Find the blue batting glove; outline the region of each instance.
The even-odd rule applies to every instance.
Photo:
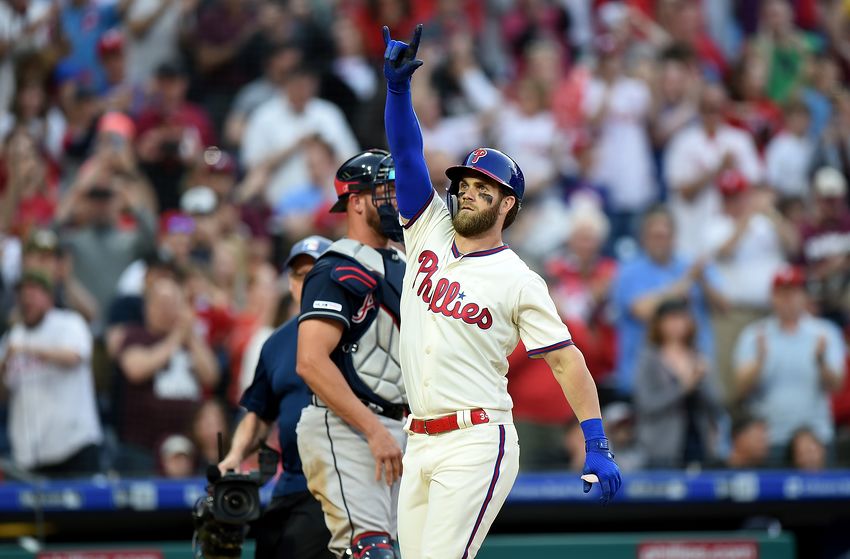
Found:
[[[614,460],[614,455],[610,450],[608,441],[604,433],[601,419],[595,418],[582,421],[581,426],[585,437],[586,451],[586,457],[582,475],[593,474],[597,476],[602,494],[601,501],[605,505],[615,496],[621,485],[621,477],[619,469]],[[589,482],[583,480],[583,493],[588,493],[593,485]]]
[[[415,29],[411,40],[409,44],[391,39],[389,30],[387,26],[383,26],[383,35],[386,48],[384,56],[384,64],[383,71],[391,91],[399,93],[409,90],[411,78],[416,69],[422,65],[423,61],[416,59],[422,31],[422,24],[418,24]]]

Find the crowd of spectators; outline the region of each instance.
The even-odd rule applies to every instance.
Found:
[[[811,470],[850,465],[850,386],[845,375],[850,324],[850,41],[850,4],[842,0],[52,0],[0,0],[0,320],[4,333],[0,357],[0,466],[5,475],[94,473],[194,475],[217,459],[217,432],[227,437],[265,338],[295,310],[281,263],[293,244],[311,234],[339,239],[342,225],[331,213],[334,170],[361,148],[384,147],[381,24],[402,38],[424,22],[421,58],[426,61],[412,87],[432,183],[440,191],[447,185],[443,170],[480,145],[496,146],[516,159],[527,178],[523,209],[506,236],[510,246],[547,279],[554,299],[600,388],[609,437],[623,469],[792,467]],[[527,359],[521,346],[510,358],[509,388],[522,441],[522,469],[580,469],[584,446],[574,417],[544,363]]]

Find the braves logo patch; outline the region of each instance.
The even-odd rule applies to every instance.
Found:
[[[354,323],[361,323],[365,320],[367,315],[370,310],[376,308],[375,300],[373,296],[370,292],[364,300],[362,305],[352,317],[351,320]]]
[[[479,159],[487,155],[487,150],[483,148],[478,148],[472,152],[471,156],[470,163],[475,164],[477,163]]]

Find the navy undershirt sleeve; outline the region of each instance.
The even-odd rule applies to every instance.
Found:
[[[399,213],[404,219],[410,219],[416,215],[430,199],[432,188],[423,152],[423,142],[419,123],[413,109],[410,90],[396,91],[388,87],[385,109],[385,126],[389,145],[396,169],[396,194]]]
[[[246,390],[240,400],[240,404],[249,411],[256,413],[262,420],[269,422],[274,421],[278,418],[279,411],[273,389],[270,376],[266,366],[265,360],[261,356],[255,370],[255,375],[251,385]]]

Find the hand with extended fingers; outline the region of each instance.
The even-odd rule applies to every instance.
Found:
[[[410,81],[413,74],[424,62],[415,58],[419,47],[422,30],[422,23],[415,28],[410,44],[391,39],[388,26],[383,26],[383,35],[386,48],[384,58],[384,74],[387,80],[389,88],[393,91],[400,92],[408,90],[410,86]]]

